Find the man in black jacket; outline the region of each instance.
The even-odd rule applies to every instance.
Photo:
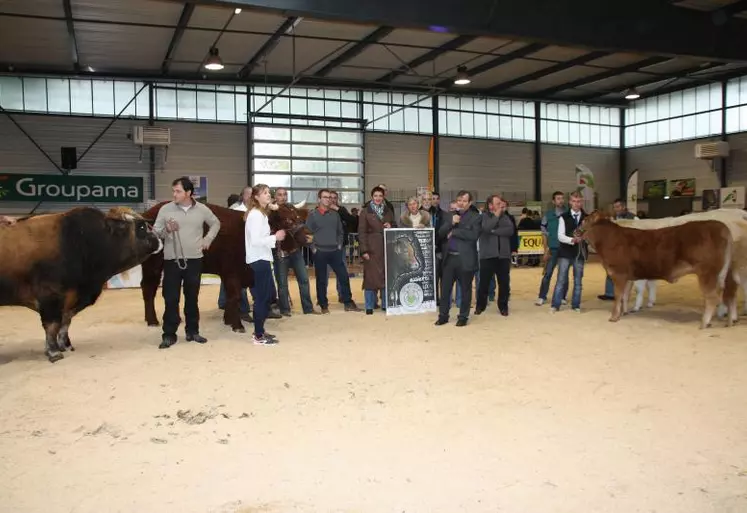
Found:
[[[461,302],[457,325],[461,327],[467,324],[472,297],[472,280],[478,265],[477,243],[481,229],[481,218],[479,210],[472,204],[473,198],[469,191],[461,190],[456,197],[457,211],[445,216],[443,224],[439,229],[439,236],[444,240],[443,247],[443,264],[441,294],[438,319],[435,324],[440,325],[448,323],[450,305],[449,296],[456,280],[461,288]]]
[[[486,309],[490,282],[495,277],[497,278],[498,290],[498,306],[502,316],[508,316],[508,295],[510,283],[511,248],[510,239],[516,230],[511,220],[505,213],[505,204],[499,195],[490,195],[486,201],[487,211],[482,214],[479,257],[480,261],[480,273],[475,315],[479,315]]]

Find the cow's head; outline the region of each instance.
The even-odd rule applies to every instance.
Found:
[[[309,244],[313,241],[313,237],[310,231],[305,224],[308,214],[308,209],[304,208],[298,208],[291,204],[285,204],[278,206],[276,210],[271,210],[269,214],[269,221],[272,232],[280,230],[285,230],[287,234],[285,239],[281,242],[280,247],[283,251],[290,253],[295,251],[304,246]]]
[[[122,249],[121,255],[124,260],[123,264],[133,262],[131,268],[140,263],[152,254],[157,253],[163,249],[163,244],[160,238],[153,232],[151,224],[138,213],[127,207],[113,207],[106,215],[105,221],[108,233],[117,247]]]

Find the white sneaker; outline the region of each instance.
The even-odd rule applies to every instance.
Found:
[[[545,300],[541,298],[537,298],[536,302],[535,300],[535,305],[538,306],[542,306],[545,302]]]
[[[567,300],[565,299],[564,298],[561,302],[562,305],[566,305],[567,304]]]
[[[553,314],[558,312],[558,309],[553,307],[549,310],[551,311],[549,312]]]
[[[572,311],[576,313],[581,313],[581,309],[579,308],[573,308]]]

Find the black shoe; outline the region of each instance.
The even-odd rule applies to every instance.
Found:
[[[249,322],[249,323],[253,322],[253,317],[248,313],[244,314],[242,314],[240,315],[240,319],[245,322]]]
[[[204,337],[203,337],[198,333],[194,333],[190,334],[186,334],[186,340],[190,342],[196,342],[202,344],[206,343],[208,340]]]
[[[366,315],[373,315],[373,309],[366,309]]]
[[[283,316],[278,312],[274,310],[269,310],[267,318],[270,319],[281,319]]]
[[[476,315],[480,315],[482,312],[483,314],[484,308],[481,309],[479,308],[475,310],[474,314]]]
[[[438,326],[443,325],[448,323],[448,319],[438,318],[434,325]]]
[[[499,309],[499,311],[500,315],[504,316],[504,317],[509,315],[508,310],[508,308],[503,308],[505,309]]]
[[[169,348],[176,343],[177,343],[177,339],[176,335],[163,335],[161,344],[159,345],[159,349],[164,349]]]
[[[349,302],[351,303],[345,304],[344,311],[347,312],[360,312],[361,310],[356,304],[353,300]]]
[[[457,327],[462,327],[467,325],[467,319],[459,319],[456,324]]]
[[[286,312],[281,312],[281,315],[284,317],[291,317],[291,315],[292,315],[290,311]]]
[[[607,301],[611,301],[615,299],[615,297],[613,296],[609,296],[605,294],[601,295],[598,295],[598,298],[601,300]]]

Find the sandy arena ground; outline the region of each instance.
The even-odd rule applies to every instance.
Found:
[[[660,284],[657,308],[609,324],[609,304],[595,299],[603,288],[603,272],[596,263],[587,267],[582,314],[533,306],[541,270],[514,270],[511,317],[499,318],[494,307],[462,329],[453,325],[434,327],[435,314],[389,318],[346,313],[335,303],[330,317],[301,316],[268,323],[282,341],[277,347],[258,347],[221,324],[216,302],[218,286],[202,288],[202,333],[211,340],[204,346],[181,341],[169,350],[157,350],[161,330],[144,326],[140,290],[110,291],[75,320],[70,334],[77,351],[52,366],[43,355],[42,331],[37,315],[20,308],[0,308],[0,511],[16,513],[200,512],[241,513],[329,512],[694,513],[744,513],[747,509],[747,327],[698,329],[701,300],[691,276],[676,285]],[[361,306],[360,280],[352,284]]]

